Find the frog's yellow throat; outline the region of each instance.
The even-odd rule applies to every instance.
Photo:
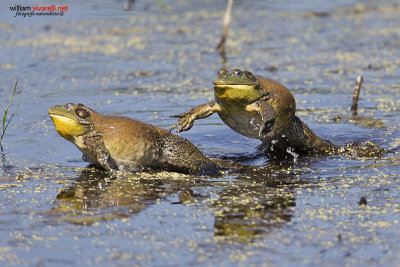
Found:
[[[262,95],[256,90],[255,89],[254,85],[221,85],[217,84],[219,85],[214,85],[214,88],[215,96],[220,99],[231,100],[233,101],[238,100],[248,100],[249,102],[254,101],[260,98]]]
[[[61,136],[70,141],[73,142],[75,138],[76,137],[86,133],[87,129],[81,124],[77,121],[73,119],[60,115],[53,114],[49,114],[55,126],[57,131]]]

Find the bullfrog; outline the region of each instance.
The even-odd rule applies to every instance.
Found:
[[[280,83],[264,77],[252,74],[251,72],[238,69],[234,69],[230,72],[224,69],[219,69],[217,78],[213,83],[215,100],[195,107],[186,112],[172,116],[180,119],[170,129],[178,127],[177,132],[189,130],[193,125],[195,120],[206,118],[215,113],[233,130],[247,137],[261,140],[267,153],[280,154],[290,154],[294,155],[322,153],[335,154],[347,154],[359,156],[374,156],[382,154],[383,150],[372,142],[350,143],[340,147],[327,140],[320,138],[296,115],[296,101],[290,90]]]
[[[203,154],[199,149],[188,140],[169,131],[128,117],[105,115],[97,112],[81,104],[68,103],[68,104],[51,107],[48,111],[58,133],[67,140],[75,144],[82,153],[84,160],[108,170],[132,171],[137,170],[167,170],[188,173],[206,172],[220,169],[220,165],[214,162]]]

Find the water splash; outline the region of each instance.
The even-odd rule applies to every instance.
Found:
[[[286,151],[287,153],[293,156],[293,161],[296,162],[299,156],[299,154],[295,152],[294,153],[294,148],[293,148],[289,146]]]

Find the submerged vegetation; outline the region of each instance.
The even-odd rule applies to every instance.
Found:
[[[5,135],[7,129],[12,119],[16,113],[18,109],[20,104],[18,104],[11,116],[7,121],[7,117],[10,105],[13,99],[15,93],[19,78],[17,78],[17,80],[14,86],[12,93],[5,110],[4,113],[2,123],[2,129],[0,139],[0,148],[2,152],[3,150],[2,141]]]

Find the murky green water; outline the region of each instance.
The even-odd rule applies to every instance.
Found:
[[[0,105],[5,107],[17,77],[20,81],[13,105],[22,103],[3,140],[5,150],[0,170],[0,264],[5,266],[136,265],[253,265],[282,266],[309,265],[400,266],[400,187],[399,165],[400,25],[398,1],[307,1],[300,4],[295,1],[236,1],[227,46],[226,62],[216,52],[225,1],[137,1],[132,11],[122,11],[123,2],[105,1],[59,1],[59,5],[68,3],[70,10],[62,17],[16,18],[8,7],[17,4],[31,5],[30,1],[3,3],[0,12]],[[250,174],[226,174],[219,177],[188,176],[175,173],[144,173],[115,176],[88,168],[77,149],[58,135],[47,114],[49,106],[71,102],[80,102],[101,112],[126,115],[167,129],[175,120],[168,117],[214,98],[211,83],[222,66],[243,68],[279,81],[291,89],[297,101],[297,113],[317,134],[338,144],[348,141],[374,141],[388,151],[379,159],[346,158],[337,156],[312,158],[304,157],[282,166],[271,165],[268,158],[258,157],[241,162],[262,167],[260,171]],[[222,123],[217,115],[197,122],[191,130],[181,134],[200,146],[207,155],[239,158],[255,154],[259,142],[238,135]],[[358,113],[364,118],[351,118],[349,110],[355,79],[359,74],[364,76]],[[190,189],[194,194],[179,201],[180,195],[187,195]],[[343,117],[339,123],[331,119],[337,115]]]

